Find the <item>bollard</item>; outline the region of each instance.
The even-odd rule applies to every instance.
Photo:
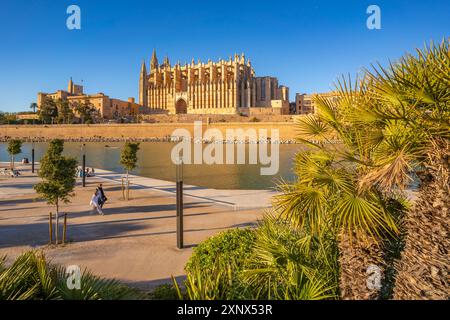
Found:
[[[52,218],[52,214],[50,211],[49,216],[49,234],[50,244],[54,243],[53,242],[53,225]]]
[[[87,155],[83,154],[82,163],[82,186],[85,187],[86,185],[86,156]]]
[[[123,200],[125,200],[125,194],[124,179],[122,176],[121,181],[121,185]]]
[[[32,154],[32,172],[34,175],[35,171],[35,154],[34,143],[33,141]]]
[[[184,234],[183,225],[183,166],[182,159],[179,160],[176,166],[176,206],[177,228],[177,248],[181,250],[184,246],[183,232]]]
[[[66,240],[67,223],[67,213],[64,213],[64,218],[63,233],[63,238],[62,243],[65,244]]]
[[[56,212],[55,217],[55,244],[58,245],[59,241],[58,237],[59,221],[59,216],[58,212]]]

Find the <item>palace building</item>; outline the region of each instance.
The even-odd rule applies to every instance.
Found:
[[[142,63],[139,82],[139,103],[150,113],[187,114],[289,114],[289,88],[279,85],[277,78],[271,77],[257,77],[249,59],[245,59],[245,55],[230,57],[228,61],[220,60],[216,62],[209,61],[205,64],[199,61],[195,64],[194,60],[189,64],[182,65],[178,63],[172,66],[166,56],[160,65],[155,51],[153,51],[149,73],[144,62]]]
[[[37,105],[39,110],[46,99],[67,101],[72,108],[77,104],[89,103],[91,107],[95,108],[100,117],[107,119],[114,119],[122,117],[127,117],[134,116],[144,111],[140,105],[136,103],[134,98],[130,98],[126,101],[109,97],[103,93],[91,94],[85,94],[83,86],[76,84],[70,78],[67,90],[59,90],[53,93],[38,93]]]
[[[299,114],[316,114],[317,112],[316,104],[314,100],[314,96],[319,96],[328,100],[335,101],[339,96],[337,92],[329,92],[325,93],[303,94],[296,93],[296,97],[295,108],[296,110],[292,113]]]

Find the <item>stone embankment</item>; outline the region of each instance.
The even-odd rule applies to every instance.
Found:
[[[192,140],[198,139],[195,134],[198,127],[195,129],[194,123],[157,123],[153,124],[102,124],[80,125],[6,125],[0,126],[0,141],[4,142],[13,139],[19,139],[26,141],[45,142],[56,138],[71,142],[121,142],[125,141],[148,142],[174,142],[179,141],[179,132],[174,130],[182,129],[191,136]],[[201,127],[201,139],[203,143],[213,142],[220,143],[271,143],[290,144],[297,143],[298,132],[295,123],[268,122],[248,123],[203,123]],[[214,129],[218,137],[214,140],[204,138],[203,135],[209,129]],[[227,132],[233,129],[236,133],[241,129],[241,135],[236,134],[235,140],[226,141]],[[249,129],[255,132],[258,138],[252,140],[248,138]],[[261,137],[260,132],[266,132],[267,139]],[[274,133],[277,133],[278,138],[274,138]]]

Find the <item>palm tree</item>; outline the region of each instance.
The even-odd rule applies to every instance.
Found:
[[[337,264],[335,242],[328,238],[328,235],[320,236],[307,234],[304,230],[292,228],[292,226],[272,216],[266,216],[256,230],[256,239],[252,254],[246,263],[243,275],[243,280],[245,287],[251,290],[253,299],[309,300],[338,299],[338,269]]]
[[[36,110],[38,107],[37,103],[34,103],[34,102],[30,104],[30,109],[34,110],[33,111],[33,113],[36,113]]]
[[[444,255],[448,247],[448,222],[445,215],[448,210],[448,190],[442,186],[448,186],[448,156],[450,85],[450,65],[448,40],[440,44],[418,52],[417,56],[408,55],[386,69],[377,66],[372,72],[366,71],[362,79],[353,84],[348,80],[339,81],[337,86],[339,98],[334,100],[317,96],[315,100],[319,114],[298,120],[300,139],[311,147],[311,151],[297,155],[295,168],[298,178],[295,183],[280,185],[284,194],[277,198],[275,204],[281,215],[298,225],[311,231],[332,230],[339,244],[341,296],[345,298],[373,298],[380,295],[380,287],[367,285],[369,266],[373,264],[378,267],[382,275],[387,276],[386,244],[398,243],[398,237],[401,213],[404,206],[400,201],[413,181],[412,176],[421,168],[436,167],[435,162],[440,163],[439,169],[428,170],[432,179],[422,181],[422,194],[414,209],[409,211],[403,231],[407,234],[403,258],[397,266],[398,273],[394,297],[399,298],[448,296],[448,283],[445,278],[448,272],[448,260]],[[410,272],[414,266],[423,266],[426,271]],[[334,137],[343,142],[338,145],[333,144]],[[435,146],[430,152],[429,145]]]
[[[416,176],[419,183],[418,197],[405,219],[405,247],[400,260],[396,267],[398,273],[394,290],[394,299],[448,299],[450,295],[450,285],[448,281],[449,263],[446,253],[450,244],[448,215],[449,205],[449,185],[450,164],[449,160],[450,86],[450,60],[449,43],[446,39],[439,45],[434,45],[419,51],[416,56],[408,55],[387,69],[380,68],[378,72],[369,73],[373,93],[377,98],[376,112],[387,121],[385,138],[374,158],[375,167],[363,178],[364,183],[377,184],[386,192],[397,190],[404,191],[412,182],[411,176]]]
[[[340,282],[341,297],[345,299],[370,299],[379,297],[381,287],[377,283],[371,287],[367,285],[367,271],[374,266],[379,270],[380,281],[385,268],[383,256],[383,240],[397,233],[398,229],[393,210],[386,205],[387,200],[375,187],[361,188],[358,183],[365,170],[364,162],[368,154],[369,144],[361,142],[366,139],[358,133],[353,127],[340,121],[337,109],[329,108],[329,101],[317,99],[319,110],[328,112],[330,119],[326,120],[324,113],[320,112],[318,117],[309,116],[299,121],[300,134],[305,137],[316,138],[316,143],[310,143],[312,150],[298,154],[295,160],[295,171],[298,177],[295,183],[284,183],[279,186],[283,194],[275,198],[275,207],[282,217],[286,218],[299,228],[306,229],[309,234],[333,234],[339,246]],[[343,144],[337,146],[331,145],[331,138],[335,135],[342,139]],[[342,98],[349,93],[341,91]],[[353,99],[359,99],[357,95]]]

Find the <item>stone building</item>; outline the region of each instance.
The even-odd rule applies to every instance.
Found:
[[[172,66],[167,56],[160,65],[154,50],[148,73],[145,62],[142,63],[139,82],[139,103],[151,113],[186,114],[244,114],[248,115],[262,113],[289,114],[289,88],[279,85],[277,78],[271,77],[256,77],[250,61],[244,55],[231,57],[227,61],[221,60],[217,62],[209,61],[205,63],[200,62],[182,65],[178,63]]]
[[[314,96],[318,95],[324,98],[331,99],[335,99],[339,98],[337,92],[330,92],[326,93],[305,94],[301,94],[297,93],[295,102],[296,108],[295,113],[298,114],[315,114],[317,111],[316,106],[315,108]]]
[[[143,112],[144,111],[140,105],[136,103],[134,98],[129,98],[127,102],[119,99],[111,98],[103,93],[91,94],[91,95],[83,93],[83,86],[72,83],[74,82],[70,78],[67,90],[59,90],[53,93],[38,93],[37,103],[39,110],[45,98],[49,98],[56,101],[59,100],[68,101],[70,106],[73,107],[77,104],[81,104],[88,103],[97,110],[99,116],[105,119],[113,119],[122,117],[133,116]]]

